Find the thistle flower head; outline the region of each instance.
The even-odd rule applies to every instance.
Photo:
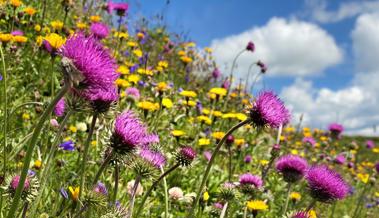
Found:
[[[254,193],[257,189],[261,188],[263,183],[262,179],[258,176],[250,174],[251,173],[247,173],[240,176],[239,179],[240,186],[239,187],[243,193]]]
[[[330,124],[328,128],[331,133],[338,136],[340,134],[344,131],[344,127],[340,124],[336,123],[331,123],[333,124]]]
[[[301,179],[304,175],[308,167],[307,161],[304,159],[298,156],[289,154],[291,155],[287,155],[280,157],[276,163],[276,169],[283,174],[283,177],[286,182],[295,182]]]
[[[56,105],[53,112],[54,112],[54,114],[58,117],[60,117],[64,115],[65,109],[65,102],[64,98],[61,98]]]
[[[154,151],[147,149],[142,149],[139,154],[142,158],[153,166],[157,168],[158,169],[163,166],[166,162],[166,158],[158,151]]]
[[[310,190],[311,196],[315,199],[319,201],[327,203],[343,199],[347,195],[349,191],[349,187],[340,174],[330,169],[324,165],[314,166],[309,169],[306,174],[305,177],[308,183],[308,186]]]
[[[106,24],[100,22],[96,22],[91,24],[90,29],[91,33],[98,39],[102,39],[106,38],[109,34],[110,31],[109,28]]]
[[[313,146],[316,144],[316,140],[312,137],[304,137],[302,140],[302,142],[307,143]]]
[[[192,147],[188,146],[184,146],[178,151],[176,155],[176,159],[179,164],[183,166],[189,166],[195,158],[197,154],[195,150]]]
[[[23,189],[21,193],[21,199],[22,199],[28,202],[32,202],[38,194],[39,184],[38,180],[31,171],[26,178]],[[10,175],[5,178],[5,186],[4,186],[0,188],[4,190],[3,192],[4,196],[7,196],[14,197],[15,193],[20,181],[20,175]]]
[[[132,111],[124,112],[116,118],[114,132],[111,138],[111,146],[119,153],[127,153],[133,150],[142,143],[146,134],[146,128]]]
[[[250,41],[250,43],[249,41],[246,47],[246,50],[253,52],[254,52],[255,48],[255,44],[254,43]]]
[[[76,33],[66,40],[66,43],[57,51],[61,56],[68,59],[72,64],[70,71],[77,71],[80,75],[80,83],[74,87],[74,92],[88,101],[107,100],[111,98],[107,95],[113,95],[115,88],[115,81],[119,76],[116,72],[117,66],[114,59],[110,55],[108,51],[92,36],[87,37],[81,33]],[[109,92],[112,94],[105,94]]]
[[[290,113],[285,107],[283,103],[272,91],[266,91],[259,94],[255,102],[248,108],[250,117],[252,122],[255,126],[260,127],[269,126],[273,128],[278,128],[281,124],[285,124],[289,122],[290,118]]]
[[[16,190],[19,184],[20,179],[20,175],[17,175],[13,177],[11,181],[10,186],[14,191]],[[28,179],[27,177],[24,183],[24,187],[23,189],[24,191],[29,189],[30,185],[29,177]]]

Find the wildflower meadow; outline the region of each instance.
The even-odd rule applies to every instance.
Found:
[[[21,217],[40,218],[56,217],[121,218],[159,217],[166,218],[188,217],[295,218],[379,218],[379,140],[375,137],[351,136],[344,134],[344,126],[336,122],[318,129],[303,125],[302,120],[294,119],[290,109],[274,90],[264,88],[251,92],[259,79],[270,73],[270,67],[263,59],[252,62],[247,76],[238,82],[235,72],[241,55],[254,55],[261,47],[251,39],[236,53],[228,71],[224,72],[215,60],[211,48],[201,48],[181,34],[173,32],[157,21],[144,19],[131,21],[130,9],[136,6],[125,1],[75,0],[0,0],[0,89],[1,93],[0,124],[0,217],[9,218]]]

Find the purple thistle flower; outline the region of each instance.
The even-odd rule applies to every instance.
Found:
[[[130,87],[125,90],[126,95],[131,97],[137,100],[140,98],[140,93],[138,89],[134,87]]]
[[[67,140],[69,141],[66,141],[59,145],[59,147],[60,147],[64,150],[69,151],[73,151],[75,149],[74,142],[71,140]]]
[[[14,36],[22,36],[25,34],[20,30],[15,30],[11,32],[11,35]]]
[[[94,189],[95,192],[100,193],[104,195],[107,195],[108,193],[107,189],[105,185],[106,184],[104,184],[100,182],[99,181]]]
[[[294,213],[291,217],[292,218],[310,218],[310,217],[307,211],[298,211]]]
[[[111,104],[117,101],[119,97],[116,86],[110,86],[105,88],[101,87],[96,87],[88,89],[87,94],[88,95],[93,99],[90,103],[93,109],[98,112],[100,113],[104,113],[105,112],[110,108]]]
[[[159,144],[160,140],[158,135],[156,134],[151,134],[147,135],[142,138],[141,145],[145,148],[147,148],[149,145],[154,144]]]
[[[340,155],[337,155],[335,159],[334,158],[335,163],[342,165],[346,162],[346,159],[344,155],[342,154],[338,154]]]
[[[219,69],[217,68],[215,68],[212,73],[212,77],[215,79],[218,79],[221,75],[221,73]]]
[[[128,152],[134,149],[142,144],[147,132],[146,128],[131,110],[124,112],[116,118],[114,132],[111,139],[111,146],[115,149],[120,152]]]
[[[65,102],[64,98],[61,98],[56,105],[53,112],[54,112],[54,114],[58,117],[60,117],[64,115],[65,109]]]
[[[101,40],[102,39],[106,38],[109,34],[110,31],[108,26],[105,24],[100,22],[96,22],[91,24],[90,29],[91,32],[96,38]]]
[[[267,70],[267,65],[263,63],[263,62],[259,60],[257,63],[257,64],[260,68],[261,69],[261,73],[265,73]]]
[[[251,155],[246,155],[244,159],[244,162],[247,163],[251,163],[252,159]]]
[[[242,185],[255,186],[253,187],[258,188],[262,187],[263,182],[261,178],[259,176],[253,175],[250,173],[245,173],[247,174],[242,174],[239,178],[239,183]]]
[[[375,147],[375,145],[374,141],[370,140],[367,140],[366,143],[366,147],[369,149],[371,149]]]
[[[116,10],[118,15],[121,16],[123,16],[128,9],[128,4],[126,3],[118,2],[120,3],[115,3],[111,1],[108,1],[106,7],[108,13],[111,14],[112,12],[112,11]]]
[[[341,124],[335,123],[331,123],[333,124],[330,124],[328,128],[331,133],[336,136],[340,135],[344,130],[344,128]]]
[[[176,158],[177,162],[183,166],[189,166],[195,158],[197,154],[195,150],[192,147],[188,146],[183,146],[178,152],[176,156]]]
[[[231,84],[229,80],[227,79],[225,79],[222,85],[222,88],[229,89],[229,88]]]
[[[282,124],[287,124],[290,119],[290,113],[285,107],[283,103],[274,93],[270,91],[266,91],[259,94],[255,102],[251,105],[250,110],[250,117],[255,125],[259,127],[269,126],[273,128],[278,128]]]
[[[305,137],[301,140],[303,141],[301,142],[308,143],[313,146],[316,144],[316,140],[312,137]]]
[[[377,173],[379,173],[379,163],[378,161],[375,165],[375,170],[376,168]]]
[[[334,171],[330,169],[325,165],[321,165],[319,166],[314,166],[309,169],[305,176],[306,180],[307,180],[311,195],[316,200],[327,203],[343,199],[348,193],[350,188],[341,176],[341,175]]]
[[[246,50],[253,52],[254,52],[255,48],[255,47],[254,43],[250,41],[250,43],[249,41],[246,47]]]
[[[82,74],[83,78],[79,85],[80,88],[74,88],[75,93],[87,100],[92,101],[110,99],[109,95],[115,98],[113,93],[116,88],[115,81],[119,76],[116,72],[117,65],[114,59],[110,56],[109,51],[104,48],[93,36],[86,37],[81,33],[76,33],[68,39],[64,45],[59,49],[58,54],[71,60],[76,68]]]
[[[213,205],[214,208],[222,210],[220,209],[223,209],[223,204],[220,202],[215,202]]]
[[[276,168],[279,172],[283,174],[283,177],[285,181],[291,183],[296,182],[301,179],[304,175],[308,167],[307,161],[299,156],[289,154],[291,155],[286,155],[279,158],[276,163]]]
[[[17,175],[13,177],[11,181],[10,186],[13,190],[16,190],[19,184],[20,179],[20,175]],[[28,178],[27,177],[24,183],[24,187],[23,190],[25,190],[29,189],[30,185],[30,182]]]
[[[160,152],[154,151],[148,149],[145,149],[141,150],[139,155],[146,161],[155,167],[159,169],[161,167],[166,163],[166,159]]]

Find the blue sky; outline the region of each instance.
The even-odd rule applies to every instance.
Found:
[[[269,69],[268,73],[264,80],[267,87],[276,91],[289,105],[294,115],[294,122],[299,115],[304,113],[307,125],[323,128],[329,123],[337,121],[345,125],[349,133],[373,135],[372,126],[379,122],[375,107],[379,105],[379,98],[376,87],[367,86],[371,78],[379,78],[379,70],[370,58],[363,52],[368,48],[374,54],[379,54],[379,50],[376,39],[366,38],[377,33],[375,29],[379,29],[379,0],[336,0],[332,1],[322,0],[267,0],[263,1],[241,0],[193,0],[189,1],[179,0],[173,0],[167,5],[165,0],[129,0],[130,8],[130,19],[137,19],[142,15],[150,19],[157,14],[163,14],[165,23],[171,31],[188,33],[189,38],[197,43],[199,47],[212,47],[215,51],[215,56],[220,65],[231,61],[238,50],[233,50],[236,46],[243,47],[250,40],[256,43],[256,51],[255,56],[245,56],[239,60],[238,75],[242,78],[246,78],[245,69],[249,62],[260,59],[267,61]],[[329,117],[323,114],[331,111]]]

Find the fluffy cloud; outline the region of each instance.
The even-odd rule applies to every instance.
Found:
[[[337,22],[349,18],[365,13],[370,13],[379,11],[379,1],[348,1],[343,3],[339,5],[338,9],[334,11],[327,10],[327,0],[308,0],[307,5],[310,11],[312,18],[317,21],[323,23],[328,23]]]
[[[238,67],[235,71],[237,74],[237,78],[242,78],[246,77],[248,67],[259,59],[268,64],[269,71],[268,75],[295,76],[308,76],[321,73],[326,68],[332,66],[340,62],[343,57],[343,53],[336,43],[332,36],[315,24],[294,19],[289,20],[281,18],[273,17],[266,25],[259,27],[255,27],[239,34],[213,40],[210,47],[214,49],[214,56],[217,62],[222,67],[225,63],[229,68],[237,53],[244,49],[249,41],[253,41],[256,45],[256,52],[252,53],[246,52],[238,58]],[[230,72],[230,69],[225,72]]]
[[[351,82],[348,87],[338,90],[333,90],[326,88],[316,89],[310,81],[298,79],[290,86],[282,89],[281,95],[293,111],[295,119],[304,114],[306,124],[316,127],[324,128],[330,123],[336,121],[340,122],[347,127],[348,133],[354,134],[377,135],[373,130],[375,126],[379,123],[379,116],[378,112],[379,104],[379,88],[378,84],[379,78],[379,66],[376,62],[376,59],[379,55],[379,40],[375,36],[379,34],[378,26],[379,26],[379,14],[363,14],[357,18],[356,23],[351,35],[353,42],[353,51],[357,68],[356,72]]]

